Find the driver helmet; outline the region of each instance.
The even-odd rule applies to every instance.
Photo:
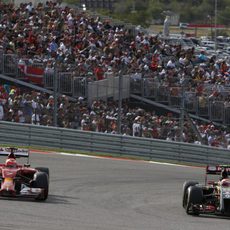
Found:
[[[10,158],[6,160],[5,165],[7,167],[12,168],[16,168],[17,164],[15,159],[11,158]]]
[[[223,169],[221,172],[221,178],[224,179],[228,178],[228,174],[226,170],[227,169]]]

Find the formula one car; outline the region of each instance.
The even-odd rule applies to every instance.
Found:
[[[230,216],[230,180],[227,175],[230,175],[230,165],[219,165],[215,166],[207,166],[206,169],[205,184],[199,184],[198,182],[192,181],[185,182],[183,185],[183,193],[182,204],[187,214],[192,215],[207,214],[226,215]],[[212,175],[215,177],[219,175],[220,179],[219,177],[217,181],[212,180],[208,180],[208,175]]]
[[[0,148],[0,156],[7,156],[5,163],[0,164],[0,197],[20,197],[33,198],[37,200],[46,200],[48,196],[49,186],[49,169],[44,167],[36,168],[31,168],[29,162],[29,151],[26,149],[22,149],[10,147]],[[27,163],[23,165],[17,163],[16,159],[21,157],[27,157]]]

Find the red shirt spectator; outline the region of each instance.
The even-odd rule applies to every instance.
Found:
[[[96,66],[98,67],[95,67],[94,71],[96,78],[96,80],[103,80],[104,78],[104,72],[102,67],[100,66]]]

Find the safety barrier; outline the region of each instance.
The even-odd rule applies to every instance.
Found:
[[[88,98],[88,87],[87,78],[83,77],[73,77],[73,94],[72,92],[73,97],[79,97]]]
[[[132,79],[131,84],[132,93],[134,93],[136,90],[137,95],[139,91],[138,90],[138,86],[139,88],[141,84],[142,86],[141,88],[143,89],[141,93],[140,94],[144,96],[142,97],[154,98],[152,99],[156,98],[156,91],[157,93],[156,89],[158,88],[158,84],[154,82],[156,81],[155,80],[151,78],[147,78],[145,79],[141,82],[141,79],[138,79],[139,82],[136,82],[136,85],[133,84],[134,80],[135,79]]]
[[[216,121],[223,121],[224,117],[224,103],[220,101],[210,101],[209,105],[210,107],[210,119]]]
[[[147,138],[141,138],[129,136],[91,132],[70,129],[40,126],[23,124],[8,122],[0,122],[0,144],[13,145],[18,145],[28,147],[46,147],[61,151],[70,150],[80,151],[90,153],[90,152],[104,154],[114,154],[118,156],[140,157],[149,160],[162,161],[166,162],[187,163],[185,162],[204,164],[230,164],[230,157],[229,150],[225,149],[212,148],[212,147],[176,142],[172,142]]]
[[[192,113],[196,113],[198,110],[198,102],[197,98],[196,93],[192,92],[184,92],[185,108],[187,112]]]
[[[4,61],[3,62],[4,58],[4,51],[1,47],[0,50],[0,73],[4,72],[3,71]]]
[[[3,70],[2,70],[4,74],[12,76],[17,76],[18,74],[18,67],[17,69],[18,61],[18,56],[13,54],[4,54],[3,63]]]
[[[27,59],[19,59],[17,55],[13,54],[4,54],[2,50],[0,50],[0,73],[15,78],[15,79],[27,81],[38,85],[43,86],[47,89],[54,90],[54,80],[57,75],[57,87],[58,93],[65,94],[72,96],[78,96],[87,97],[87,82],[81,78],[74,76],[72,72],[61,72],[59,71],[55,72],[55,69],[51,67],[45,67],[43,63],[38,62],[34,62],[30,63]]]
[[[59,73],[58,74],[58,90],[64,94],[68,94],[72,95],[73,89],[73,74],[70,72],[61,72]]]
[[[224,119],[223,119],[226,125],[229,125],[230,123],[230,106],[225,106],[224,111]]]
[[[55,72],[53,68],[45,68],[44,75],[44,87],[48,89],[52,89],[53,91],[54,86]]]

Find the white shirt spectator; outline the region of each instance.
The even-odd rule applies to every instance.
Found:
[[[132,127],[133,131],[133,136],[140,136],[141,126],[141,124],[136,122],[134,122]]]
[[[33,109],[37,109],[38,107],[38,103],[36,101],[32,100],[32,107]]]
[[[137,35],[135,39],[136,42],[141,42],[141,40],[142,40],[140,35]]]
[[[143,41],[140,42],[144,45],[150,45],[150,43],[147,37],[146,36],[143,40]]]
[[[26,6],[26,8],[30,13],[32,11],[34,7],[33,6],[31,2]]]
[[[22,110],[18,110],[19,122],[20,123],[25,123],[25,118]]]
[[[39,125],[40,125],[40,117],[38,113],[33,113],[31,118],[32,124]]]
[[[185,65],[187,60],[186,58],[181,57],[179,58],[179,62],[181,65]]]
[[[66,51],[66,47],[64,43],[62,42],[61,41],[59,48],[64,54]]]
[[[174,68],[175,68],[175,63],[171,60],[169,60],[167,64],[167,67]]]
[[[209,137],[208,135],[208,145],[211,146],[214,140],[214,138],[211,134]]]

